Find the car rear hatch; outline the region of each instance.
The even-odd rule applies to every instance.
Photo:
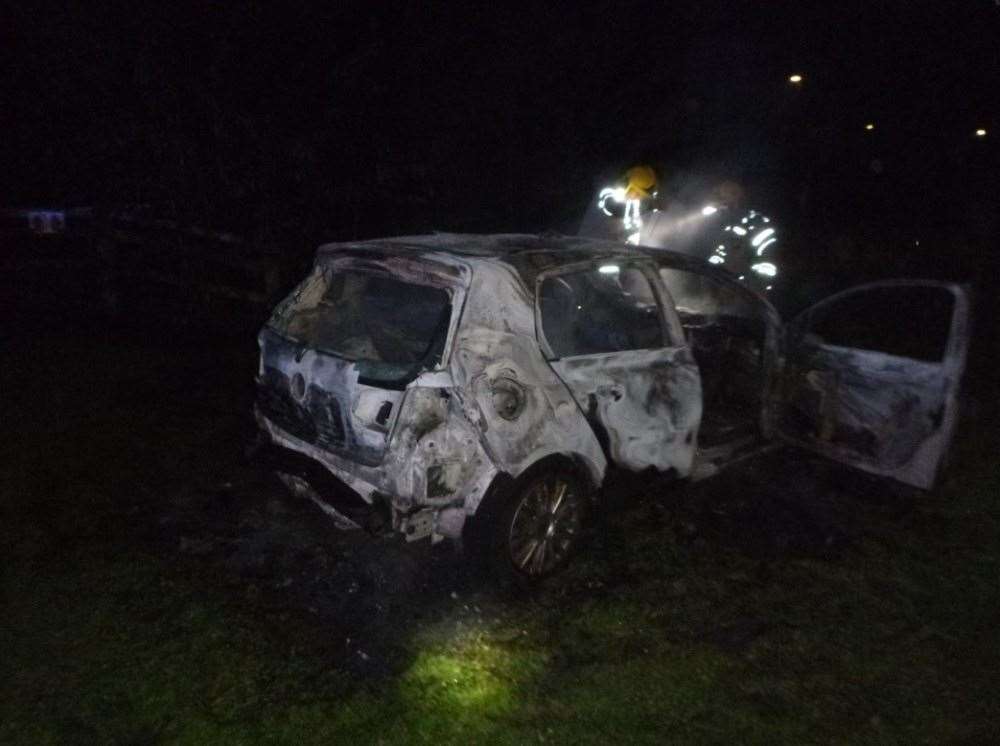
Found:
[[[463,291],[456,268],[411,257],[383,256],[378,259],[334,255],[318,261],[313,271],[279,306],[258,336],[261,357],[257,386],[257,410],[288,435],[356,463],[374,467],[382,462],[408,384],[422,372],[442,365]]]

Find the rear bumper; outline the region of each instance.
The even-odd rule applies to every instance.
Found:
[[[414,447],[420,448],[420,443],[413,443],[405,456],[392,459],[391,465],[376,468],[353,462],[300,440],[286,432],[255,407],[255,416],[259,429],[256,459],[265,462],[270,468],[294,477],[298,484],[288,485],[297,493],[310,498],[333,517],[348,519],[347,528],[354,524],[374,532],[391,529],[402,534],[411,542],[428,536],[434,541],[460,536],[466,515],[472,514],[497,472],[480,449],[472,453],[479,458],[440,458],[439,454],[465,453],[469,443],[465,430],[450,431],[444,424],[426,434],[424,453],[414,456]],[[429,490],[426,478],[428,472],[440,479],[440,495],[426,496]]]
[[[329,475],[358,495],[366,503],[373,503],[375,495],[386,490],[380,488],[377,483],[377,471],[363,465],[350,462],[323,449],[305,442],[288,433],[266,416],[255,406],[254,413],[258,428],[258,436],[264,444],[271,444],[301,456],[325,469]]]
[[[335,476],[324,466],[305,455],[261,438],[254,447],[251,457],[255,462],[266,468],[298,477],[309,485],[323,504],[342,516],[372,533],[377,533],[390,526],[390,509],[387,501],[374,494],[371,502],[364,500],[361,495]]]

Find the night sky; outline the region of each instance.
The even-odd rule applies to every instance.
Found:
[[[149,205],[156,213],[232,230],[262,241],[300,243],[438,229],[496,231],[556,229],[572,233],[597,189],[636,162],[649,162],[659,170],[668,199],[695,199],[728,180],[740,184],[747,202],[780,217],[790,258],[823,254],[861,266],[865,257],[904,256],[925,271],[946,249],[958,273],[980,269],[977,258],[996,236],[1000,69],[1000,7],[991,0],[931,2],[586,4],[462,4],[462,11],[368,3],[23,4],[9,8],[3,55],[3,205]],[[787,82],[793,72],[805,76],[798,87]]]

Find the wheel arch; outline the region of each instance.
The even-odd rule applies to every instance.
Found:
[[[605,473],[582,455],[558,452],[548,454],[536,460],[515,477],[508,472],[500,472],[495,476],[472,512],[467,514],[462,535],[463,543],[483,562],[489,545],[488,537],[491,526],[503,513],[509,496],[516,493],[517,489],[541,473],[552,470],[567,470],[576,477],[590,498],[590,509],[594,509],[594,504]]]
[[[502,504],[504,496],[521,484],[543,471],[551,469],[568,469],[577,476],[589,494],[594,497],[602,485],[605,471],[581,454],[557,452],[549,454],[538,459],[519,473],[516,477],[505,471],[498,472],[474,506],[466,506],[467,518],[466,525],[473,521],[481,509],[492,510],[494,505]]]

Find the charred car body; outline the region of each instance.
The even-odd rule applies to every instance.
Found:
[[[789,441],[845,463],[922,488],[931,487],[951,440],[968,337],[968,297],[963,287],[941,283],[898,281],[852,289],[818,304],[785,329],[769,303],[710,265],[679,253],[572,237],[433,235],[321,246],[311,274],[279,305],[261,333],[256,412],[264,452],[290,489],[312,499],[344,527],[390,528],[412,539],[464,538],[484,550],[497,571],[531,579],[548,575],[570,557],[609,468],[666,472],[681,478],[703,478],[777,440]]]

